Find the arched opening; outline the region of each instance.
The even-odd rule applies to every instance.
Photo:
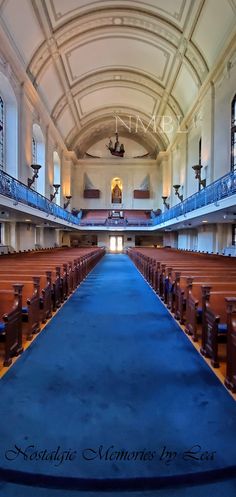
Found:
[[[36,191],[42,195],[45,195],[45,142],[43,134],[41,129],[38,124],[33,124],[32,143],[32,163],[41,165],[41,169],[39,170],[38,177],[32,186]]]
[[[53,170],[53,184],[61,185],[61,162],[58,154],[55,150],[53,153],[53,165],[54,163]],[[59,205],[60,205],[60,189],[59,187],[58,192],[55,196],[55,203]]]
[[[114,204],[121,204],[122,202],[122,193],[123,187],[121,179],[116,177],[117,178],[113,178],[111,184],[111,203]]]
[[[232,102],[231,111],[231,170],[234,171],[236,170],[236,94]]]
[[[17,101],[13,90],[6,76],[0,72],[0,96],[1,108],[0,139],[1,143],[0,156],[0,165],[3,170],[12,176],[18,178],[18,134],[17,111]]]

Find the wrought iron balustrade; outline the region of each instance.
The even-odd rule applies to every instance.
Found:
[[[0,171],[0,194],[8,197],[12,199],[17,203],[22,203],[26,205],[40,210],[55,217],[74,224],[79,225],[80,223],[79,219],[75,216],[61,207],[51,201],[37,192],[29,188],[23,183],[17,180],[11,176],[1,170]]]
[[[236,170],[235,172],[231,172],[220,178],[215,181],[200,191],[185,199],[185,200],[171,208],[167,211],[154,218],[153,219],[153,225],[157,225],[170,220],[174,219],[198,209],[217,202],[225,198],[236,194]]]
[[[171,208],[165,212],[145,223],[147,227],[152,225],[158,225],[164,222],[174,219],[198,209],[217,202],[236,193],[236,172],[230,172],[209,185],[200,191],[187,198],[182,202]],[[0,171],[0,194],[8,197],[12,199],[17,203],[19,202],[37,209],[58,218],[76,225],[82,225],[84,221],[51,201],[37,192],[29,188],[24,184],[1,170]]]

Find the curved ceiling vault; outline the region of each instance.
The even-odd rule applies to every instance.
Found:
[[[132,123],[131,129],[119,122],[119,134],[137,142],[152,156],[156,156],[159,150],[165,150],[173,137],[174,129],[162,126],[160,116],[166,116],[167,122],[177,123],[189,110],[226,40],[226,35],[234,29],[236,8],[233,0],[66,0],[46,0],[38,2],[34,0],[21,0],[22,8],[16,18],[13,13],[17,0],[8,0],[2,4],[1,13],[5,29],[9,31],[30,77],[45,103],[68,148],[75,151],[82,158],[93,144],[115,133],[115,116],[119,115],[126,124]],[[143,123],[136,127],[137,119]]]

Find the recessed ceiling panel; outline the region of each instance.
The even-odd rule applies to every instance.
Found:
[[[57,125],[64,139],[65,139],[74,126],[75,125],[73,117],[69,108],[67,107],[64,111],[60,116],[57,122]]]
[[[43,95],[45,101],[50,112],[51,112],[54,106],[63,95],[63,90],[60,83],[57,72],[54,65],[50,64],[39,80],[39,88]],[[53,80],[53,85],[52,83]]]
[[[184,113],[186,114],[192,104],[193,104],[198,92],[198,87],[191,74],[185,65],[182,65],[181,69],[176,80],[172,93],[172,94],[176,99],[181,107]]]
[[[141,40],[125,37],[110,37],[95,40],[86,44],[76,47],[65,55],[65,63],[68,68],[69,76],[72,84],[82,77],[100,70],[117,69],[126,68],[124,69],[135,70],[147,74],[160,81],[164,82],[171,55],[166,49],[161,46],[154,45]]]
[[[84,114],[95,111],[100,108],[104,108],[110,106],[114,108],[119,107],[128,107],[132,108],[137,112],[141,110],[148,114],[152,115],[155,102],[155,98],[135,89],[123,87],[117,87],[111,88],[99,89],[88,94],[82,97],[79,102],[82,113]]]
[[[46,2],[50,17],[53,26],[63,23],[76,16],[92,10],[97,10],[109,7],[118,8],[128,8],[126,7],[143,9],[156,15],[160,15],[181,26],[183,26],[186,17],[186,13],[192,0],[128,0],[113,0],[111,1],[105,0],[46,0]]]
[[[193,42],[196,44],[205,58],[210,68],[214,62],[225,41],[231,29],[235,26],[236,20],[235,12],[230,4],[227,0],[208,0],[204,5],[198,22],[192,37]]]
[[[28,0],[20,0],[19,3],[14,0],[9,0],[5,2],[2,7],[1,16],[5,23],[10,35],[14,41],[15,45],[20,52],[23,59],[27,65],[36,50],[44,40],[44,36],[32,7],[32,3]]]

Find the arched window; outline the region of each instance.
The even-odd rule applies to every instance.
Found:
[[[61,162],[58,154],[55,150],[53,153],[53,184],[60,185],[61,183]],[[58,192],[55,197],[55,203],[59,205],[60,205],[60,198],[61,196],[60,189],[59,187]]]
[[[202,140],[200,137],[199,144],[199,165],[201,165],[202,159]]]
[[[5,148],[4,137],[5,119],[5,109],[4,102],[0,94],[0,168],[2,169],[4,168],[5,158]]]
[[[18,114],[17,100],[14,91],[7,77],[0,71],[0,168],[2,169],[12,176],[18,178]]]
[[[236,170],[236,94],[232,102],[231,115],[231,170],[234,171]]]
[[[37,142],[34,136],[32,138],[32,163],[35,164],[37,163]]]
[[[38,124],[33,124],[32,143],[32,163],[41,165],[41,168],[38,173],[38,177],[35,182],[32,186],[32,188],[42,195],[45,195],[45,140],[41,129]]]

